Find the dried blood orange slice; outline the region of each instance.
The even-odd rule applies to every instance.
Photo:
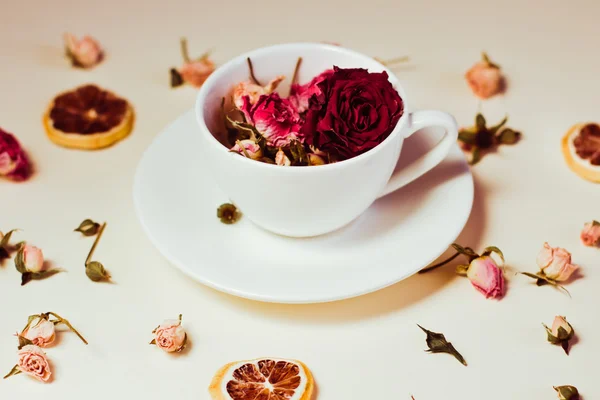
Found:
[[[583,123],[577,124],[570,128],[563,138],[562,143],[562,149],[564,158],[570,169],[585,179],[593,182],[600,183],[600,125],[593,123]]]
[[[44,115],[43,120],[48,137],[55,143],[65,147],[90,150],[106,147],[111,145],[127,136],[132,128],[134,117],[134,111],[128,101],[110,92],[90,84],[60,94],[53,99]]]
[[[314,384],[312,375],[309,369],[301,361],[272,358],[263,358],[254,360],[233,362],[226,365],[217,372],[210,385],[209,391],[213,400],[309,400],[312,395]]]

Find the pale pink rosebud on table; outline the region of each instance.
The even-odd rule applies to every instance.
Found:
[[[246,139],[237,142],[230,150],[230,151],[238,153],[245,157],[255,160],[259,159],[263,157],[263,153],[259,145],[252,140]]]
[[[581,233],[581,239],[584,245],[594,247],[592,246],[600,247],[600,222],[594,220],[593,222],[586,223]]]
[[[18,370],[31,376],[41,381],[46,382],[50,379],[51,372],[49,363],[45,353],[40,347],[33,345],[27,345],[17,352],[19,357],[17,366]]]
[[[504,293],[504,278],[502,270],[495,260],[490,256],[483,256],[475,259],[471,262],[466,273],[473,286],[488,298],[494,298],[501,297]]]
[[[573,327],[569,324],[564,316],[556,316],[553,321],[552,327],[548,328],[545,324],[544,326],[547,332],[547,339],[550,343],[561,346],[567,355],[569,354],[569,341],[574,337],[574,331]]]
[[[84,68],[90,68],[100,63],[103,57],[103,51],[98,41],[90,36],[85,36],[81,39],[78,39],[73,35],[67,32],[64,37],[67,54],[71,60],[73,65]]]
[[[249,96],[249,101],[248,105],[252,105],[257,102],[261,95],[267,95],[275,91],[278,86],[286,77],[282,75],[279,75],[268,83],[266,86],[261,86],[250,81],[244,81],[237,84],[234,88],[232,94],[233,103],[238,109],[242,110],[244,106],[244,97]]]
[[[578,266],[571,263],[571,254],[563,248],[555,247],[557,248],[552,248],[548,243],[544,243],[544,246],[538,255],[536,261],[541,271],[546,278],[558,282],[562,282],[568,280],[571,276],[578,268]]]
[[[41,347],[45,347],[49,345],[54,342],[55,338],[55,324],[47,319],[40,318],[36,323],[34,323],[22,332],[21,336],[27,339],[37,346]]]
[[[154,339],[150,344],[154,344],[162,350],[166,352],[178,352],[184,349],[187,342],[187,335],[181,324],[181,314],[178,320],[166,320],[153,331],[154,335]]]
[[[486,54],[483,52],[482,61],[478,62],[469,69],[465,75],[468,84],[474,94],[481,99],[486,99],[502,92],[504,89],[505,82],[499,66],[491,62]]]
[[[23,262],[25,267],[28,272],[36,273],[44,270],[44,259],[43,255],[42,250],[37,247],[27,244],[23,246],[22,251]]]

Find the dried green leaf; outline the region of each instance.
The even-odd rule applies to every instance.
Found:
[[[486,52],[482,52],[482,59],[486,64],[487,62],[488,66],[498,69],[500,69],[500,66],[497,64],[491,61],[491,60]]]
[[[18,335],[18,350],[22,349],[24,346],[33,344],[34,343],[30,340],[20,335]]]
[[[498,137],[498,141],[502,144],[514,144],[519,140],[521,135],[520,132],[518,132],[510,128],[506,128],[499,133]]]
[[[4,260],[10,258],[10,254],[9,253],[5,248],[1,247],[0,248],[0,264],[2,264]]]
[[[547,334],[547,341],[553,344],[560,344],[561,340],[559,339],[553,335],[551,330],[547,325],[543,324],[542,324],[546,330]]]
[[[184,80],[180,73],[175,68],[171,68],[170,71],[170,84],[172,88],[178,87],[184,84]]]
[[[152,339],[151,342],[148,343],[151,345],[155,345],[156,344],[156,340],[154,339]]]
[[[475,126],[477,130],[477,132],[481,132],[482,131],[487,130],[486,125],[486,120],[484,116],[480,113],[479,112],[476,116],[475,121]]]
[[[576,387],[570,385],[567,385],[563,386],[553,387],[554,389],[558,394],[558,398],[561,400],[579,400],[580,396]]]
[[[32,274],[31,272],[26,272],[21,274],[21,286],[23,286],[29,282],[33,279]]]
[[[24,252],[22,247],[17,253],[14,260],[16,270],[22,274],[27,272],[27,269],[24,260]]]
[[[464,365],[467,366],[466,362],[462,355],[455,349],[452,343],[448,342],[443,334],[430,331],[417,324],[421,330],[423,330],[427,334],[426,341],[427,345],[429,348],[428,352],[437,353],[447,353],[452,355],[460,362]]]
[[[503,127],[507,122],[508,120],[508,116],[505,116],[499,123],[489,128],[488,131],[493,134],[494,134],[499,131],[499,129]]]
[[[464,143],[472,145],[475,145],[477,141],[477,132],[474,132],[467,129],[462,129],[461,131],[460,129],[458,136],[458,140]]]
[[[11,376],[19,374],[22,372],[19,368],[18,365],[15,365],[7,375],[5,375],[3,379],[5,379]]]
[[[502,261],[504,262],[505,260],[504,256],[502,252],[498,247],[494,246],[489,246],[485,248],[482,254],[483,256],[487,256],[493,253],[494,253],[498,254]]]
[[[24,327],[22,331],[24,331],[28,329],[33,322],[34,321],[37,319],[41,319],[42,317],[43,316],[39,315],[35,314],[37,315],[30,315],[28,318],[28,320],[26,326]]]
[[[481,159],[481,150],[478,148],[480,147],[473,147],[470,153],[470,158],[468,161],[469,165],[474,165],[478,163]]]
[[[600,226],[600,222],[599,222],[595,220],[592,221],[592,226]]]
[[[465,276],[467,273],[469,266],[467,265],[461,264],[456,267],[456,273],[460,275]]]
[[[290,141],[290,149],[292,165],[308,165],[308,160],[306,152],[302,143],[296,140]]]
[[[564,351],[566,355],[569,355],[569,341],[567,340],[565,340],[561,342],[561,346]]]
[[[86,274],[90,280],[95,282],[108,281],[112,278],[108,272],[100,262],[92,261],[86,264]]]
[[[527,272],[520,272],[518,273],[529,277],[536,280],[536,285],[539,286],[547,285],[548,284],[554,286],[559,289],[565,292],[570,298],[571,296],[568,290],[563,286],[539,273],[535,274]]]
[[[468,257],[470,262],[472,258],[476,258],[480,256],[471,248],[469,247],[464,247],[454,242],[451,246],[459,253],[464,255]]]
[[[42,280],[52,276],[60,272],[62,272],[62,270],[57,268],[52,268],[54,269],[49,269],[44,271],[38,272],[30,272],[28,271],[22,274],[22,280],[21,284],[22,286],[31,281],[32,280]]]
[[[97,234],[99,230],[100,226],[100,224],[91,220],[92,219],[86,219],[73,231],[82,233],[85,236],[93,236]]]
[[[9,245],[9,242],[13,233],[18,231],[18,229],[12,229],[5,234],[0,241],[0,248],[3,248]]]
[[[221,221],[222,223],[227,224],[233,224],[237,222],[241,217],[241,213],[236,206],[230,203],[223,203],[217,210],[217,216]]]

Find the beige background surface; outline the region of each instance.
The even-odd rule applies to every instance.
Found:
[[[0,126],[17,135],[36,164],[37,173],[27,184],[0,183],[0,229],[22,228],[18,237],[42,247],[46,257],[69,272],[21,288],[11,260],[0,267],[0,368],[8,372],[14,363],[16,340],[11,335],[24,324],[28,314],[52,310],[69,318],[91,343],[86,348],[73,334],[61,334],[58,346],[47,350],[54,367],[54,382],[45,386],[22,375],[0,382],[0,398],[93,399],[158,398],[207,399],[206,388],[215,370],[228,361],[266,355],[300,358],[312,368],[318,383],[318,399],[430,399],[555,399],[552,385],[575,384],[587,400],[600,397],[598,384],[600,251],[583,247],[577,238],[583,222],[600,217],[600,188],[573,175],[562,162],[559,146],[561,135],[575,122],[600,119],[598,65],[600,3],[593,1],[373,1],[356,3],[341,0],[292,2],[126,1],[1,1],[0,13]],[[169,89],[168,68],[180,63],[178,39],[186,34],[194,54],[214,47],[214,59],[221,63],[244,51],[267,44],[290,41],[337,41],[347,46],[382,58],[410,55],[412,62],[396,71],[417,108],[439,108],[453,113],[461,124],[470,124],[479,106],[461,76],[484,48],[505,69],[510,85],[507,95],[482,104],[482,109],[492,121],[509,113],[509,125],[524,132],[524,139],[517,146],[502,148],[475,167],[476,197],[472,215],[458,242],[477,248],[493,244],[503,249],[513,270],[535,270],[535,255],[544,241],[570,249],[584,276],[569,285],[572,299],[548,287],[536,288],[529,279],[508,273],[508,293],[501,302],[486,300],[449,268],[430,275],[414,277],[374,294],[332,304],[289,306],[256,303],[221,294],[193,282],[167,264],[146,239],[134,216],[131,195],[132,176],[141,154],[165,125],[193,106],[194,88]],[[130,99],[139,116],[132,136],[109,150],[90,153],[65,150],[50,143],[42,132],[41,115],[49,100],[58,92],[86,82],[98,83]],[[93,284],[84,276],[82,263],[92,242],[70,232],[86,216],[109,223],[95,257],[112,271],[116,285]],[[93,71],[73,70],[63,57],[62,32],[95,35],[107,49],[107,60]],[[164,318],[174,317],[181,312],[192,341],[189,351],[173,358],[147,345],[152,328]],[[550,323],[557,313],[568,316],[579,336],[569,357],[546,342],[541,322]],[[445,333],[470,363],[466,368],[447,355],[426,355],[424,337],[414,323]]]

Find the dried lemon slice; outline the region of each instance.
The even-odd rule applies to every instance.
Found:
[[[600,183],[600,126],[593,123],[587,124],[582,123],[572,126],[562,139],[562,149],[565,160],[570,169],[583,178],[593,182]]]
[[[133,125],[134,115],[133,109],[127,101],[110,92],[93,85],[84,85],[73,90],[60,94],[53,99],[43,117],[43,121],[48,137],[55,143],[65,147],[89,150],[100,149],[111,145],[127,136],[131,131]]]
[[[210,384],[209,392],[213,400],[311,400],[314,384],[312,374],[306,365],[299,361],[273,358],[261,358],[253,360],[232,362],[219,369]]]

